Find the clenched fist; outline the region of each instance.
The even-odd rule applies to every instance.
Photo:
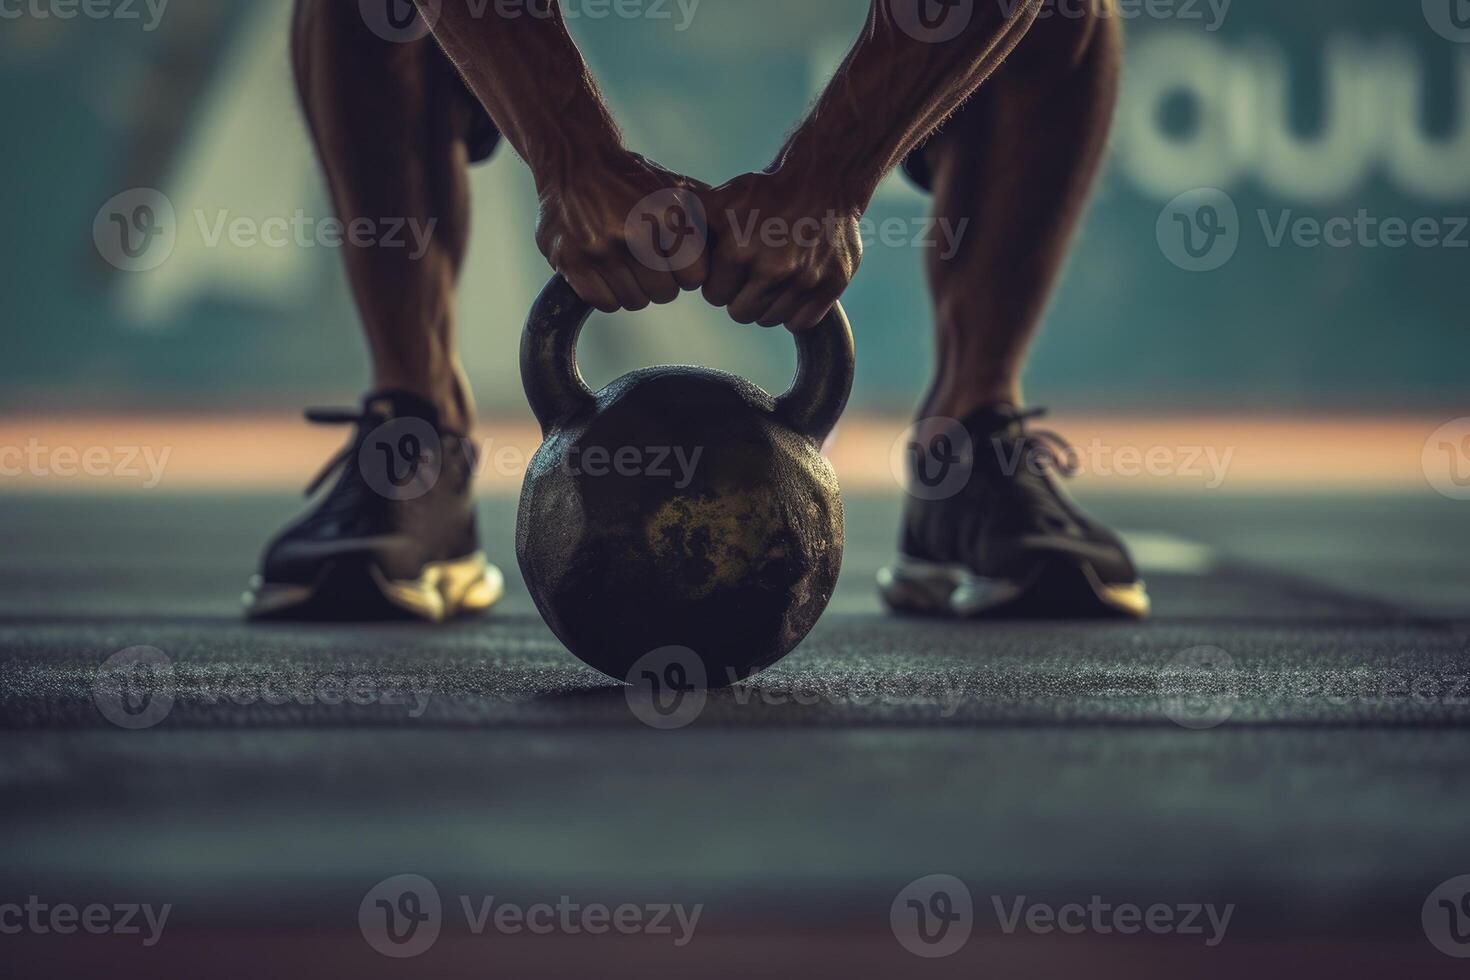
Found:
[[[800,179],[777,172],[746,174],[701,194],[711,230],[711,250],[703,294],[712,305],[727,307],[734,321],[772,327],[784,324],[793,331],[808,330],[821,322],[854,277],[863,256],[858,220],[861,209],[831,203],[828,189],[818,181]]]
[[[707,231],[698,192],[707,189],[702,183],[667,170],[635,153],[617,150],[610,159],[586,161],[540,185],[540,212],[536,241],[542,253],[582,299],[604,312],[645,309],[650,303],[670,303],[682,289],[696,289],[705,283],[708,270]]]

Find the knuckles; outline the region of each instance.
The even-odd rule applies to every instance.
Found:
[[[684,289],[700,289],[711,304],[725,307],[736,322],[771,327],[781,325],[773,310],[796,310],[785,325],[794,330],[811,329],[822,317],[811,310],[822,301],[839,297],[852,280],[862,259],[862,244],[855,228],[840,228],[811,240],[789,238],[784,243],[742,238],[733,222],[748,209],[720,207],[739,194],[704,193],[685,191],[701,199],[710,222],[720,230],[705,235],[699,272],[649,267],[643,256],[656,253],[661,229],[675,229],[688,216],[676,206],[653,209],[636,221],[547,207],[544,203],[534,239],[540,252],[574,284],[579,294],[602,312],[637,311],[674,301]]]

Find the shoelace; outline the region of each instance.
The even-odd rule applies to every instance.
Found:
[[[1053,431],[1045,429],[1029,430],[1025,423],[1045,418],[1049,410],[1043,406],[1016,412],[1012,417],[1012,423],[1018,426],[1021,432],[1020,439],[1025,450],[1064,478],[1073,478],[1080,471],[1080,461],[1077,451],[1065,438]]]
[[[305,413],[305,417],[309,423],[328,425],[359,424],[367,417],[358,409],[332,408],[308,408]],[[330,476],[349,461],[359,450],[358,441],[354,439],[331,457],[310,483],[305,492],[305,496],[309,498],[315,494]]]

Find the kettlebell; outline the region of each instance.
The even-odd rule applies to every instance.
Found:
[[[558,273],[538,296],[524,328],[520,356],[524,389],[545,440],[528,466],[519,503],[516,542],[518,564],[538,609],[557,638],[583,662],[618,680],[629,680],[640,659],[672,647],[694,654],[692,686],[723,687],[749,677],[783,657],[805,637],[827,606],[838,576],[844,544],[843,510],[837,478],[819,449],[845,407],[854,376],[854,342],[846,314],[837,304],[819,326],[795,335],[799,363],[792,389],[778,399],[738,376],[701,367],[663,366],[632,371],[593,394],[576,365],[575,344],[592,310]]]

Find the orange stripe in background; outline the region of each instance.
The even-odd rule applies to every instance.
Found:
[[[1061,433],[1078,450],[1082,485],[1165,490],[1213,489],[1240,490],[1331,488],[1370,490],[1428,489],[1422,461],[1427,439],[1448,420],[1441,417],[1347,418],[1343,417],[1249,418],[1210,416],[1157,420],[1139,416],[1078,415],[1048,418],[1037,425]],[[330,455],[342,446],[347,430],[309,426],[295,417],[13,417],[0,419],[0,491],[272,491],[301,489]],[[889,491],[895,487],[890,458],[907,421],[855,416],[843,421],[827,448],[846,490]],[[490,494],[518,493],[526,462],[541,440],[531,422],[484,420],[475,434],[481,453],[480,491]]]

